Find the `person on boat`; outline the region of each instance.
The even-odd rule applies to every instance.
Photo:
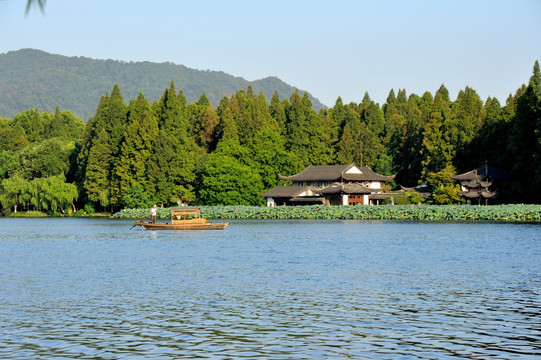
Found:
[[[158,206],[154,205],[151,210],[151,217],[152,223],[156,223],[157,209],[157,207]]]

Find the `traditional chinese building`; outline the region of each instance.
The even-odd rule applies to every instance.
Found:
[[[394,176],[385,176],[374,172],[368,167],[359,167],[351,164],[348,165],[310,166],[299,173],[291,176],[279,176],[283,181],[293,181],[293,186],[277,186],[261,195],[267,199],[267,206],[311,204],[342,205],[364,205],[379,204],[382,199],[382,193],[381,182],[393,180]]]
[[[497,192],[497,187],[504,181],[513,179],[511,175],[503,171],[493,167],[485,163],[483,166],[465,173],[457,175],[450,175],[451,178],[460,182],[461,190],[459,195],[468,200],[475,202],[479,205],[483,203],[487,206],[489,199],[496,198]]]

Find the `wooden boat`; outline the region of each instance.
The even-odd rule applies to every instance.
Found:
[[[176,208],[171,210],[171,223],[164,223],[156,222],[156,223],[141,221],[136,221],[134,226],[140,226],[144,229],[149,230],[223,230],[228,226],[229,222],[217,223],[207,222],[206,218],[201,217],[199,208]]]

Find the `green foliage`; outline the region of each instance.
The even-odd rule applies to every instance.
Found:
[[[234,94],[238,89],[244,89],[251,85],[255,93],[262,92],[269,100],[276,90],[282,98],[288,97],[295,89],[274,76],[250,82],[244,79],[221,72],[197,70],[169,63],[127,62],[108,60],[98,60],[81,57],[72,57],[50,54],[39,50],[25,49],[0,54],[0,113],[6,116],[12,116],[27,109],[39,106],[45,111],[54,112],[56,105],[74,112],[77,116],[86,120],[95,113],[97,100],[106,89],[111,89],[116,81],[127,98],[134,99],[142,91],[150,101],[159,100],[162,93],[164,84],[168,84],[173,80],[178,84],[183,84],[183,96],[190,103],[198,100],[204,92],[211,103],[218,104],[224,95]],[[316,98],[310,97],[317,109],[324,107]],[[39,82],[35,75],[38,68],[40,69]],[[13,96],[13,89],[23,89]]]
[[[0,191],[0,201],[3,207],[13,207],[16,214],[19,204],[28,210],[32,207],[38,211],[45,210],[54,213],[60,212],[65,213],[68,206],[71,206],[73,211],[75,211],[74,201],[78,198],[78,194],[76,186],[65,182],[65,178],[63,174],[56,176],[52,176],[45,178],[36,178],[30,181],[17,176],[2,180]]]
[[[46,213],[39,211],[26,211],[24,212],[20,212],[9,215],[11,217],[16,217],[33,218],[37,218],[46,217],[47,215]]]
[[[86,172],[86,176],[84,180],[84,185],[89,201],[98,202],[103,207],[109,205],[110,197],[110,170],[111,149],[109,145],[109,138],[106,131],[103,127],[99,135],[90,151]]]
[[[86,203],[84,207],[84,211],[85,215],[87,214],[91,215],[95,213],[95,210],[92,204],[90,203]]]
[[[84,209],[81,209],[77,210],[73,216],[76,217],[83,217],[87,215],[87,213]]]
[[[456,169],[451,165],[449,165],[440,171],[427,173],[426,182],[429,187],[433,189],[433,192],[428,201],[432,203],[440,205],[455,204],[462,202],[462,200],[458,194],[460,191],[460,187],[455,181],[450,178],[450,175],[456,174]]]
[[[506,205],[484,206],[462,205],[394,205],[368,206],[325,206],[321,205],[292,207],[286,206],[269,207],[259,206],[201,206],[201,216],[211,219],[278,219],[282,220],[291,219],[330,220],[395,220],[418,221],[456,221],[475,222],[479,221],[494,222],[512,222],[541,223],[541,205]],[[126,209],[114,214],[112,218],[139,219],[148,216],[148,207],[139,209]],[[169,218],[169,209],[160,208],[158,212],[158,218]]]
[[[25,195],[29,192],[29,183],[24,179],[15,175],[14,177],[2,180],[0,184],[0,202],[4,208],[14,208],[13,212],[17,214],[17,209],[18,205],[23,203],[25,199]]]
[[[422,197],[418,192],[414,191],[408,191],[406,194],[409,199],[409,202],[412,204],[421,204],[425,202],[425,198]]]
[[[122,198],[122,205],[126,208],[151,207],[152,200],[150,196],[143,186],[143,185],[136,183],[127,188]]]
[[[438,204],[453,204],[462,201],[458,196],[458,185],[449,175],[468,171],[488,160],[492,165],[514,174],[517,180],[498,187],[498,201],[541,202],[541,73],[537,61],[530,81],[509,97],[503,107],[496,99],[489,98],[484,105],[474,90],[466,86],[453,103],[446,88],[442,85],[435,94],[407,95],[405,89],[390,92],[386,102],[381,107],[366,93],[360,103],[344,104],[339,97],[333,108],[316,112],[308,94],[295,91],[280,101],[281,91],[273,91],[270,107],[266,99],[267,94],[252,86],[234,88],[214,107],[213,95],[199,93],[197,102],[187,103],[187,96],[183,90],[176,93],[174,81],[152,105],[140,91],[136,99],[125,105],[118,84],[113,86],[111,93],[101,96],[98,106],[86,125],[67,110],[60,111],[61,104],[56,104],[54,113],[40,113],[37,109],[26,110],[9,119],[0,118],[0,183],[4,184],[0,193],[4,208],[48,211],[52,213],[67,213],[86,203],[104,209],[149,202],[164,205],[185,203],[257,205],[263,203],[260,193],[282,183],[278,176],[295,174],[306,166],[356,163],[369,166],[380,174],[397,174],[393,188],[399,184],[411,187],[425,180],[434,190],[428,202]],[[140,90],[151,82],[147,77],[139,75]],[[409,194],[406,201],[419,203],[422,199]],[[13,191],[11,182],[25,184]],[[0,69],[6,57],[0,54]],[[142,67],[149,73],[150,63]],[[117,64],[112,62],[107,64],[113,69]],[[269,79],[278,88],[279,82]]]
[[[231,205],[261,205],[264,199],[260,196],[264,190],[263,182],[260,175],[250,167],[242,163],[241,160],[235,157],[244,151],[243,149],[235,148],[231,150],[222,150],[222,153],[211,155],[209,160],[205,166],[202,176],[200,192],[200,200],[206,204]]]

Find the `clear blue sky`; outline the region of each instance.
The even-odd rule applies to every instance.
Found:
[[[444,83],[454,101],[460,89],[470,86],[486,101],[487,96],[497,97],[503,105],[508,95],[529,79],[535,60],[541,60],[541,1],[535,0],[416,0],[372,0],[273,0],[168,1],[164,0],[48,0],[43,14],[36,7],[25,17],[26,0],[0,0],[0,53],[26,48],[34,48],[61,55],[132,61],[172,62],[197,69],[221,71],[250,80],[273,76],[310,93],[331,107],[339,96],[346,102],[360,102],[366,91],[377,102],[383,103],[391,89],[406,89],[407,93],[434,92]]]

